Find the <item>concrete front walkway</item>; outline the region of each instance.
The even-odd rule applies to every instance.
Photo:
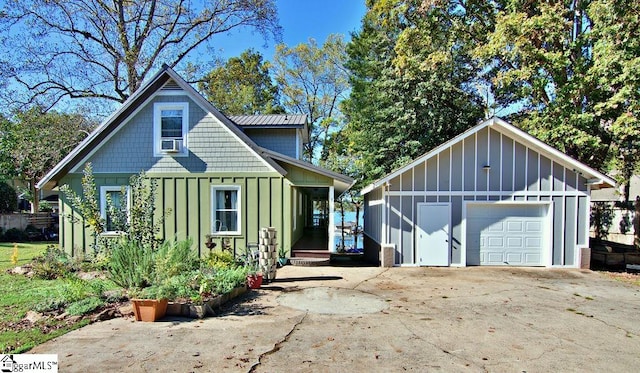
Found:
[[[31,353],[58,353],[61,371],[153,371],[200,372],[219,371],[248,372],[375,371],[527,371],[636,371],[640,365],[640,288],[610,280],[595,272],[572,270],[503,268],[402,268],[296,267],[288,266],[278,271],[278,281],[246,295],[218,316],[202,320],[170,319],[156,323],[143,323],[121,318],[90,325],[34,348]]]

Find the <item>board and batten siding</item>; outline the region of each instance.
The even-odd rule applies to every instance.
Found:
[[[575,266],[580,247],[588,246],[589,192],[586,179],[575,171],[551,160],[536,149],[525,146],[502,132],[487,126],[449,146],[391,179],[387,185],[382,185],[365,194],[365,235],[379,245],[385,242],[393,243],[396,247],[396,265],[416,265],[416,244],[417,204],[423,202],[448,202],[451,206],[451,265],[467,265],[462,263],[463,221],[463,211],[467,202],[484,201],[512,201],[551,202],[553,212],[551,266]]]
[[[230,236],[232,248],[245,249],[248,243],[258,242],[258,230],[263,227],[275,227],[278,232],[278,245],[291,246],[292,231],[283,227],[291,227],[291,215],[283,212],[291,210],[291,185],[279,174],[237,174],[232,175],[218,174],[163,174],[147,173],[157,183],[156,208],[156,216],[160,217],[163,211],[171,210],[160,233],[162,239],[182,239],[191,238],[201,255],[209,252],[204,244],[206,235],[211,233],[212,212],[211,195],[213,186],[240,186],[241,194],[241,234]],[[92,255],[91,248],[93,240],[82,219],[75,224],[66,216],[73,215],[80,220],[80,215],[71,206],[66,196],[61,192],[61,210],[60,239],[62,247],[73,256]],[[130,174],[112,174],[108,175],[94,174],[98,191],[101,186],[128,186]],[[62,184],[68,184],[77,194],[82,192],[81,174],[69,174],[62,180]],[[220,246],[220,238],[214,240]]]

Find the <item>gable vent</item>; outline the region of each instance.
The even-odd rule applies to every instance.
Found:
[[[162,90],[167,91],[183,90],[182,89],[173,79],[170,79],[162,88]]]

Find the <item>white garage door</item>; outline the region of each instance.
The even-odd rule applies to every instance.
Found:
[[[502,265],[525,266],[543,266],[543,250],[545,246],[548,221],[547,217],[548,205],[530,204],[468,204],[467,209],[467,265]]]

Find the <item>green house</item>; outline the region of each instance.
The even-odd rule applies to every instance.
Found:
[[[200,252],[206,251],[207,236],[211,236],[218,247],[224,246],[236,250],[245,248],[257,242],[259,229],[263,227],[276,227],[278,234],[278,247],[292,250],[293,256],[313,248],[328,253],[334,251],[333,201],[354,183],[351,178],[313,165],[301,159],[302,147],[309,134],[305,115],[265,115],[228,117],[217,110],[174,71],[165,67],[134,94],[39,182],[38,189],[54,190],[66,184],[80,195],[82,172],[87,163],[91,162],[99,194],[103,217],[107,219],[105,205],[109,193],[114,198],[129,181],[129,177],[143,171],[157,182],[158,213],[171,209],[161,232],[162,238],[192,239]],[[92,238],[82,222],[73,223],[69,216],[79,216],[61,192],[60,197],[60,245],[72,255],[83,255],[91,246]]]

